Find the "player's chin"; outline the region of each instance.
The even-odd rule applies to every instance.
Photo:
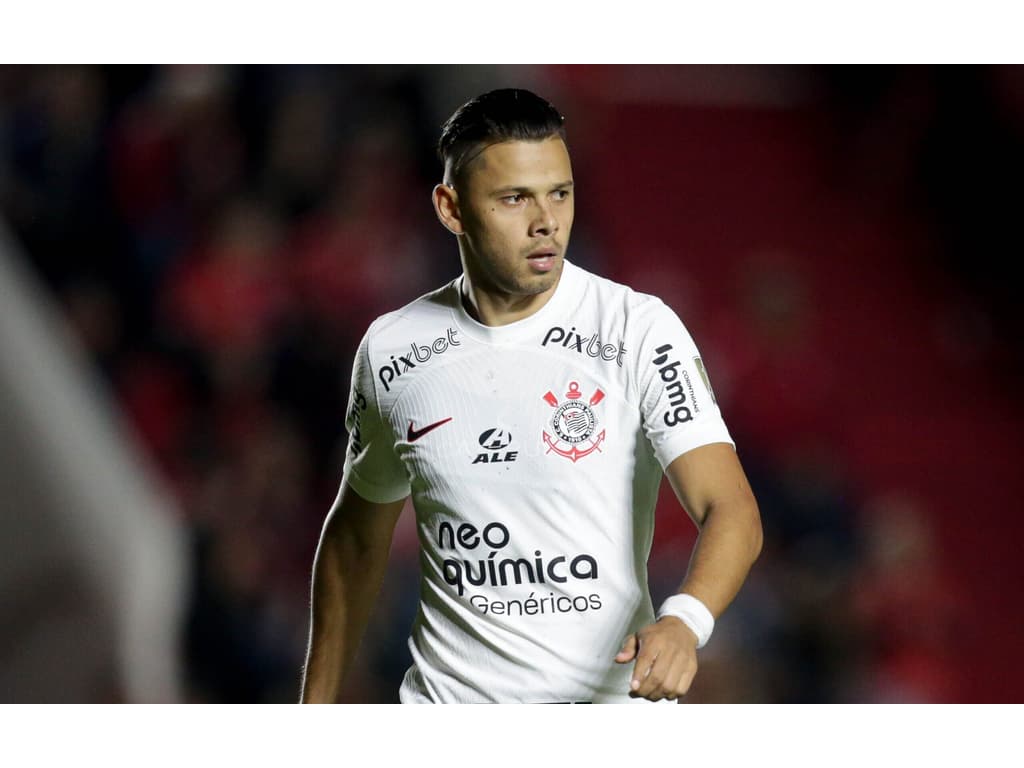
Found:
[[[523,282],[538,293],[551,288],[558,280],[562,270],[562,264],[561,259],[556,259],[550,268],[539,269],[534,262],[528,262],[527,267],[527,271],[523,278]]]

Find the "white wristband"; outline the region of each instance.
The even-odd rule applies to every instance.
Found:
[[[666,616],[674,616],[683,621],[694,633],[698,637],[697,648],[702,648],[709,640],[714,627],[714,618],[710,611],[699,599],[685,593],[675,595],[665,600],[658,611],[657,616],[659,620]]]

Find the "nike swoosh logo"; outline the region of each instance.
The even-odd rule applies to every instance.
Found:
[[[419,430],[415,430],[413,421],[409,422],[407,434],[407,441],[411,443],[417,440],[433,430],[447,423],[452,420],[452,416],[429,425]]]

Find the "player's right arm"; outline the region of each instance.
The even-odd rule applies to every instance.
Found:
[[[383,504],[366,501],[345,482],[326,519],[317,548],[313,569],[309,642],[301,689],[301,703],[332,703],[339,699],[342,683],[351,666],[382,583],[395,526],[405,503],[405,498]]]
[[[310,635],[301,693],[301,702],[332,702],[338,699],[343,679],[349,671],[365,629],[382,582],[396,522],[411,491],[406,471],[395,451],[396,436],[381,407],[369,349],[373,325],[361,341],[354,360],[350,395],[345,424],[348,436],[342,486],[324,524],[313,565]]]

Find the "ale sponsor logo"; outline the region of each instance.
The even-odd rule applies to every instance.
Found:
[[[485,463],[504,463],[516,461],[519,452],[512,450],[502,450],[510,447],[512,440],[511,432],[497,427],[483,431],[478,439],[479,445],[487,451],[477,454],[472,463],[476,464]]]

